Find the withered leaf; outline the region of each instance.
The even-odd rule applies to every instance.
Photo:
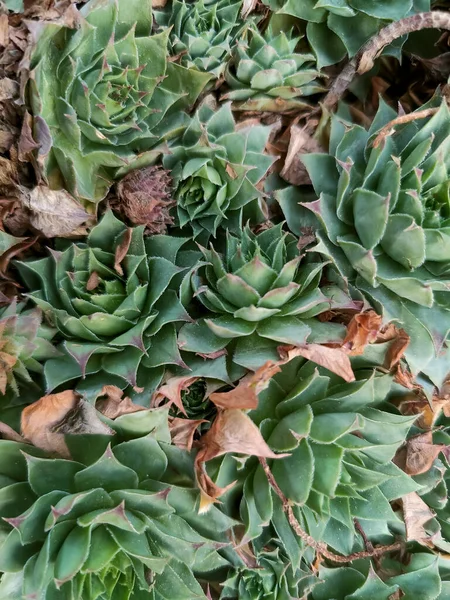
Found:
[[[236,409],[219,410],[217,416],[208,432],[200,439],[200,449],[197,455],[200,461],[205,462],[227,453],[234,453],[269,458],[280,458],[289,454],[277,454],[272,451],[263,438],[258,428],[253,422],[242,410]]]
[[[321,145],[315,139],[310,136],[305,127],[300,127],[296,125],[292,125],[289,130],[290,134],[289,146],[283,168],[280,173],[281,177],[290,183],[296,185],[310,185],[311,181],[307,171],[301,159],[301,155],[310,153],[323,152]]]
[[[218,499],[236,484],[236,480],[225,487],[221,488],[215,484],[206,471],[204,463],[199,459],[198,454],[195,461],[195,469],[196,481],[200,491],[200,498],[199,513],[201,514],[206,513],[213,504],[220,501]]]
[[[359,355],[363,353],[366,346],[375,342],[382,325],[382,317],[372,310],[371,310],[355,315],[351,320],[348,326],[347,334],[343,342],[343,348],[349,350],[350,355]]]
[[[24,438],[8,425],[6,423],[0,422],[0,439],[10,440],[22,443],[25,443],[26,441]]]
[[[100,278],[97,272],[93,271],[90,275],[86,284],[86,290],[88,291],[92,291],[98,287],[100,283]]]
[[[445,447],[445,445],[433,444],[432,433],[431,431],[414,436],[407,440],[406,445],[406,451],[405,472],[410,475],[414,476],[428,471],[439,454]]]
[[[430,519],[432,519],[435,515],[428,506],[416,492],[412,492],[402,497],[403,513],[406,529],[406,537],[407,541],[425,542],[431,538],[426,532],[424,526]]]
[[[146,410],[144,407],[134,404],[130,398],[128,397],[123,398],[124,391],[113,385],[104,385],[96,402],[96,409],[106,417],[110,419],[116,419],[122,415],[136,412]]]
[[[62,237],[72,235],[76,233],[78,228],[89,218],[88,214],[77,200],[64,190],[52,190],[43,185],[39,185],[31,190],[21,187],[21,201],[31,212],[30,221],[33,226],[47,237]]]
[[[187,390],[199,377],[172,377],[154,393],[151,402],[151,407],[158,407],[167,400],[167,406],[174,404],[181,413],[187,416],[187,414],[183,404],[181,395],[182,391]]]
[[[200,424],[208,422],[203,419],[194,420],[175,417],[169,418],[169,427],[172,443],[180,448],[190,451],[192,448],[195,433],[197,430]]]
[[[325,368],[338,375],[348,382],[353,382],[355,378],[348,355],[342,348],[332,348],[327,346],[316,344],[304,344],[296,347],[286,346],[280,346],[278,349],[280,356],[283,359],[281,363],[288,362],[299,355]]]
[[[114,268],[119,275],[123,276],[123,270],[121,264],[128,252],[132,237],[132,228],[127,228],[125,231],[121,240],[117,247],[116,246],[115,257]]]
[[[278,364],[268,361],[254,373],[249,374],[242,378],[236,388],[227,392],[218,392],[211,394],[210,399],[218,408],[229,409],[245,409],[243,410],[255,409],[258,405],[258,394],[267,387],[272,377],[281,370]]]
[[[45,396],[36,402],[23,409],[21,417],[21,432],[23,437],[35,446],[53,454],[59,455],[66,458],[70,458],[70,453],[64,439],[66,433],[78,434],[85,433],[109,435],[115,433],[98,418],[95,407],[84,401],[71,390]]]

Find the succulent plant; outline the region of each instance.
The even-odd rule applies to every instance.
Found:
[[[194,268],[190,278],[191,289],[189,293],[184,286],[182,298],[184,303],[193,295],[211,314],[203,319],[183,327],[180,332],[179,342],[184,350],[191,352],[211,353],[220,350],[236,339],[238,352],[242,342],[251,351],[251,346],[256,350],[258,338],[273,345],[288,344],[298,345],[304,343],[311,332],[309,324],[313,317],[343,302],[352,301],[334,286],[319,288],[324,262],[303,261],[298,238],[289,233],[283,232],[282,223],[256,235],[246,225],[240,238],[227,234],[225,253],[219,254],[211,245],[211,249],[201,248],[205,262],[200,268]],[[250,357],[239,363],[248,368],[259,367]]]
[[[258,427],[264,439],[273,451],[289,453],[269,463],[274,480],[293,507],[294,513],[302,526],[315,540],[326,543],[340,553],[348,554],[360,548],[360,538],[353,525],[356,517],[369,537],[386,536],[392,538],[388,525],[401,524],[389,502],[421,487],[392,462],[396,449],[403,443],[415,417],[400,415],[388,401],[393,392],[399,393],[391,376],[368,367],[372,361],[368,356],[352,363],[357,381],[347,383],[312,362],[297,358],[282,368],[259,397],[259,407],[246,413]],[[304,549],[300,538],[294,539],[279,498],[271,488],[263,468],[256,457],[249,458],[241,469],[229,455],[215,471],[220,474],[216,483],[221,487],[237,479],[241,486],[240,516],[246,527],[244,540],[258,538],[269,522],[277,533],[292,564],[296,566]],[[227,507],[233,513],[235,496]]]
[[[215,0],[211,2],[203,0],[193,2],[189,0],[174,0],[166,5],[165,10],[155,14],[155,18],[161,26],[172,27],[170,38],[172,55],[180,57],[180,64],[188,68],[194,68],[200,71],[211,73],[217,79],[221,78],[230,55],[232,45],[244,26],[244,22],[240,17],[242,6],[242,0]]]
[[[386,599],[399,597],[412,600],[420,595],[423,600],[435,600],[446,597],[440,578],[439,566],[433,554],[418,551],[407,555],[405,560],[388,557],[382,559],[381,564],[378,568],[383,578],[378,575],[370,561],[366,560],[360,561],[358,565],[335,568],[321,566],[319,570],[320,583],[312,591],[312,600],[328,600],[332,598],[338,600],[365,600]]]
[[[77,197],[92,202],[97,202],[105,197],[114,177],[134,168],[151,163],[156,154],[150,150],[163,139],[174,134],[188,117],[182,110],[193,103],[208,81],[209,76],[167,61],[168,30],[152,36],[152,2],[148,0],[90,0],[80,11],[80,26],[75,30],[58,23],[40,23],[36,30],[37,38],[31,57],[29,92],[35,127],[35,136],[40,144],[44,175],[52,188],[64,187]]]
[[[1,597],[14,588],[18,597],[97,600],[144,598],[182,600],[207,598],[195,577],[229,564],[216,551],[227,545],[226,531],[233,523],[216,508],[203,518],[197,514],[198,495],[191,479],[192,461],[171,445],[166,411],[148,411],[118,418],[113,424],[116,428],[116,436],[97,436],[97,443],[90,443],[90,436],[71,435],[69,443],[74,460],[49,458],[29,445],[0,440],[1,496],[5,499],[0,508],[1,524],[0,570],[5,573],[0,584]],[[137,426],[141,434],[136,437]]]
[[[129,229],[108,210],[83,243],[68,243],[63,251],[54,251],[46,258],[21,262],[17,265],[24,281],[31,291],[29,296],[43,311],[47,319],[54,323],[64,340],[61,349],[65,356],[46,362],[45,373],[48,389],[53,389],[62,383],[103,370],[136,387],[138,367],[154,368],[162,365],[182,363],[176,344],[175,321],[191,320],[178,299],[174,279],[182,270],[173,263],[179,249],[186,240],[156,235],[143,241],[144,226]]]
[[[388,319],[400,319],[412,337],[409,358],[413,372],[417,372],[435,359],[450,328],[450,321],[448,285],[450,281],[450,218],[448,194],[448,167],[445,160],[445,150],[450,134],[450,114],[445,102],[434,116],[394,127],[392,135],[384,136],[380,144],[373,148],[374,141],[382,128],[398,115],[383,102],[369,131],[359,126],[349,126],[337,117],[333,117],[329,154],[309,154],[302,157],[319,200],[302,204],[317,217],[319,224],[317,251],[332,259],[342,276],[350,281],[385,312]],[[290,201],[282,206],[290,227],[295,232],[300,228],[299,213],[295,215],[292,204],[299,200],[292,197]]]
[[[19,395],[19,384],[32,384],[32,378],[29,372],[42,373],[43,369],[42,363],[46,360],[54,357],[59,354],[51,342],[57,330],[42,323],[42,312],[38,308],[25,310],[25,303],[19,303],[15,300],[8,306],[0,309],[0,394],[5,395],[8,389],[16,395]]]
[[[320,74],[315,67],[315,55],[295,52],[300,38],[282,32],[277,35],[273,33],[270,27],[262,35],[254,25],[247,29],[234,48],[232,59],[226,68],[225,77],[229,90],[222,98],[234,101],[233,108],[240,110],[251,110],[281,112],[298,109],[306,106],[304,97],[325,90],[316,79]]]
[[[306,34],[308,41],[316,56],[320,67],[326,66],[337,63],[347,55],[351,57],[356,54],[362,45],[378,33],[380,29],[391,22],[396,21],[416,12],[430,11],[430,0],[378,0],[374,2],[366,0],[303,0],[299,2],[295,0],[262,0],[263,4],[271,8],[274,13],[284,15],[291,15],[307,22]],[[390,47],[387,52],[395,56],[399,56],[398,44]]]
[[[266,550],[257,556],[257,566],[253,568],[245,567],[235,569],[224,583],[224,588],[220,598],[237,598],[241,600],[288,600],[305,597],[305,593],[309,591],[309,587],[315,578],[312,574],[302,570],[294,568],[287,558],[277,548],[271,551]]]
[[[179,227],[191,226],[195,237],[202,235],[215,235],[219,226],[234,231],[241,230],[243,218],[259,222],[265,219],[263,194],[260,190],[261,183],[275,159],[263,153],[271,131],[269,127],[257,126],[236,130],[230,104],[223,105],[216,112],[204,104],[197,112],[182,136],[170,145],[170,153],[164,156],[163,166],[170,171],[173,179],[174,195],[177,200],[177,216]]]

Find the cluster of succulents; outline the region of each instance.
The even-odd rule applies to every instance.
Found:
[[[42,193],[39,206],[30,202],[26,210],[52,223],[57,209],[45,190],[71,195],[89,219],[84,226],[32,245],[3,231],[6,198],[0,204],[0,273],[18,298],[0,291],[0,600],[398,600],[446,600],[450,595],[450,406],[449,402],[450,266],[450,110],[438,93],[411,115],[397,112],[382,100],[361,109],[342,105],[319,118],[320,104],[344,57],[349,59],[385,25],[431,8],[427,0],[91,0],[75,4],[62,16],[62,2],[46,9],[10,1],[0,8],[2,40],[6,9],[29,16],[30,44],[23,60],[20,106],[27,109],[20,139],[9,155],[23,164],[30,158]],[[24,174],[17,168],[10,188],[22,194]],[[384,51],[401,57],[404,36]],[[5,19],[14,28],[21,18],[14,14]]]

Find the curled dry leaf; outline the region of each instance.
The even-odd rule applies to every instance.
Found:
[[[23,437],[35,446],[53,454],[59,455],[66,458],[70,458],[70,453],[64,439],[65,434],[103,434],[110,435],[115,433],[98,418],[95,408],[83,400],[72,391],[68,390],[60,393],[45,396],[22,411],[21,422],[21,432]]]
[[[427,522],[435,516],[435,515],[428,506],[416,492],[412,492],[402,497],[403,515],[406,528],[406,537],[407,541],[415,541],[423,543],[428,542],[431,538],[426,532],[424,527]]]
[[[3,439],[23,443],[27,441],[24,438],[8,425],[6,423],[0,422],[0,439]]]
[[[30,220],[31,225],[47,237],[61,237],[73,235],[77,235],[84,232],[79,227],[89,219],[89,215],[77,200],[64,190],[52,190],[43,185],[39,185],[31,190],[21,187],[21,202],[31,211]]]
[[[376,341],[382,325],[382,317],[372,310],[355,315],[351,320],[348,326],[347,334],[343,342],[343,348],[349,351],[349,355],[359,355],[363,353],[366,346]]]
[[[298,346],[280,346],[278,349],[282,361],[278,364],[283,364],[298,356],[301,356],[325,368],[338,375],[348,382],[353,382],[355,378],[348,355],[342,348],[332,348],[327,346],[316,344],[305,344]]]
[[[130,398],[128,397],[123,398],[124,391],[113,385],[104,385],[95,405],[97,410],[109,419],[116,419],[122,415],[136,412],[146,410],[144,407],[134,404]]]
[[[199,513],[201,514],[206,513],[213,504],[220,501],[218,499],[236,484],[236,480],[223,488],[217,486],[209,476],[206,471],[204,463],[202,463],[197,455],[195,462],[195,469],[196,481],[200,491],[200,496]]]
[[[258,394],[268,386],[270,380],[275,374],[281,370],[278,364],[268,361],[254,373],[249,374],[242,378],[236,388],[230,391],[222,393],[218,392],[211,394],[210,399],[218,408],[227,409],[241,409],[246,410],[255,409],[258,405]]]
[[[114,268],[119,275],[123,276],[123,270],[121,264],[127,255],[131,243],[132,235],[132,228],[127,228],[125,231],[121,241],[116,247],[115,256]]]
[[[445,449],[446,445],[433,444],[432,433],[431,431],[414,436],[407,440],[406,445],[406,450],[405,465],[404,469],[407,474],[414,476],[428,471],[440,452]]]
[[[450,417],[450,398],[446,396],[434,396],[430,402],[418,384],[408,385],[408,380],[404,381],[403,376],[399,379],[396,373],[396,381],[407,387],[415,390],[415,392],[405,397],[402,397],[398,403],[398,407],[401,413],[405,415],[418,415],[417,424],[421,429],[429,430],[433,427],[443,412],[446,417]]]
[[[199,377],[174,377],[170,379],[154,393],[151,402],[151,407],[157,407],[165,402],[170,407],[173,403],[181,413],[187,416],[187,414],[183,404],[181,395],[182,391],[187,390]]]
[[[292,125],[289,129],[290,139],[287,153],[283,168],[279,175],[288,182],[294,185],[310,185],[311,181],[307,171],[301,159],[302,154],[318,153],[323,152],[323,149],[317,140],[311,137],[307,131],[307,127],[300,127],[297,125]]]
[[[169,419],[169,427],[172,443],[180,448],[190,451],[192,448],[195,433],[200,425],[209,421],[204,419],[192,420],[183,418],[173,417]]]

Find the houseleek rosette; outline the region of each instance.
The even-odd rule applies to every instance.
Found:
[[[322,290],[318,287],[325,263],[303,260],[298,238],[284,231],[281,224],[257,234],[252,233],[248,226],[244,228],[241,239],[228,233],[224,253],[219,255],[212,244],[210,249],[202,248],[204,264],[193,270],[190,279],[190,291],[184,284],[182,299],[185,304],[192,297],[203,304],[210,314],[196,323],[183,326],[180,332],[179,342],[184,350],[192,352],[209,353],[224,348],[233,341],[237,340],[237,352],[235,359],[244,366],[250,368],[261,366],[257,354],[252,358],[252,348],[256,351],[256,346],[266,343],[274,348],[281,344],[303,345],[311,332],[309,324],[315,316],[335,306],[347,305],[351,300],[334,286]],[[237,358],[245,345],[247,358]]]
[[[234,101],[233,107],[239,110],[250,110],[282,112],[307,106],[302,98],[325,90],[316,79],[320,74],[315,67],[315,57],[311,54],[295,52],[300,38],[283,32],[275,35],[270,27],[262,35],[255,26],[249,26],[234,48],[232,57],[224,76],[230,90],[222,98]]]
[[[306,33],[308,41],[317,57],[318,63],[321,67],[337,63],[347,55],[351,57],[357,53],[361,46],[378,33],[380,29],[392,22],[397,21],[411,14],[430,10],[430,0],[378,0],[374,2],[370,0],[304,0],[300,1],[292,0],[262,0],[275,14],[288,15],[307,21]],[[388,52],[399,57],[398,45],[389,48]]]
[[[219,225],[229,230],[237,231],[241,230],[243,217],[258,222],[265,219],[265,206],[260,188],[261,183],[275,159],[263,153],[271,130],[267,126],[255,126],[236,130],[230,104],[225,104],[215,112],[205,104],[197,112],[182,136],[170,145],[170,152],[164,156],[163,163],[165,168],[171,171],[174,193],[177,200],[177,216],[179,227],[191,226],[195,237],[202,234],[207,237],[215,235]]]
[[[308,571],[293,567],[285,555],[277,548],[273,550],[264,549],[257,557],[257,566],[253,568],[244,567],[233,570],[223,585],[224,587],[220,599],[235,598],[241,600],[289,600],[304,597],[314,583],[315,577]]]
[[[106,600],[143,598],[180,600],[207,599],[197,579],[203,573],[228,564],[216,551],[227,544],[226,531],[233,523],[215,508],[202,518],[197,512],[198,496],[191,478],[192,464],[186,454],[171,445],[166,412],[159,410],[120,417],[111,423],[116,429],[116,436],[96,436],[96,443],[90,443],[90,436],[70,436],[68,441],[74,460],[48,458],[32,446],[0,440],[1,505],[0,510],[0,569],[4,574],[0,583],[1,598],[14,590],[17,597],[96,600]]]
[[[43,164],[43,173],[52,188],[64,187],[74,195],[91,202],[97,202],[105,196],[115,175],[134,167],[149,164],[155,157],[150,150],[164,138],[170,137],[187,118],[182,109],[193,103],[210,77],[167,61],[168,30],[152,36],[152,2],[148,0],[90,0],[80,11],[80,21],[78,29],[70,29],[59,23],[43,22],[37,25],[35,44],[32,51],[29,94],[34,120],[35,137],[41,145],[39,157]]]
[[[332,260],[344,278],[352,282],[390,319],[400,319],[412,339],[407,357],[414,372],[420,371],[435,359],[450,328],[450,297],[448,292],[450,280],[450,205],[448,185],[449,170],[445,157],[450,134],[450,113],[444,102],[437,113],[428,118],[394,126],[390,135],[382,135],[374,148],[374,142],[383,127],[398,115],[383,102],[369,131],[359,126],[346,124],[335,116],[332,124],[329,154],[306,154],[302,157],[319,200],[302,204],[318,219],[320,230],[316,233],[320,243],[314,248]],[[290,227],[295,231],[301,226],[292,204],[298,201],[292,197],[281,202]]]
[[[64,382],[103,370],[136,387],[138,369],[159,367],[166,364],[182,364],[176,344],[175,321],[191,320],[178,299],[176,289],[171,288],[174,278],[183,270],[173,264],[178,250],[186,240],[170,238],[164,235],[143,239],[144,226],[129,229],[109,211],[91,231],[84,243],[69,243],[63,251],[52,251],[50,257],[17,263],[24,282],[31,291],[29,296],[43,311],[47,319],[55,325],[65,340],[61,349],[65,356],[46,362],[45,373],[48,389],[52,389]]]
[[[387,401],[397,390],[392,377],[368,367],[373,359],[352,359],[356,381],[347,383],[310,361],[295,359],[281,370],[259,396],[259,407],[247,413],[273,451],[289,454],[269,463],[274,480],[293,507],[294,512],[302,527],[317,541],[324,542],[343,555],[360,549],[361,538],[353,526],[355,517],[373,541],[384,535],[392,539],[388,524],[400,523],[389,502],[421,487],[392,462],[395,452],[404,442],[415,416],[402,416]],[[293,537],[279,497],[275,494],[258,459],[253,456],[241,469],[229,455],[215,472],[220,473],[216,483],[222,487],[235,480],[243,487],[239,513],[245,525],[245,541],[259,537],[269,522],[277,533],[290,560],[296,565],[304,550],[301,539]],[[233,514],[235,504],[224,498],[224,503]]]
[[[51,344],[57,330],[42,323],[42,313],[38,308],[24,310],[26,304],[14,301],[8,306],[0,309],[0,394],[4,395],[8,390],[15,395],[19,395],[19,384],[29,384],[33,382],[30,373],[43,373],[43,362],[58,355],[56,348]]]
[[[159,25],[166,27],[171,27],[170,39],[172,55],[180,57],[180,64],[188,68],[194,68],[200,71],[211,73],[216,79],[221,78],[230,56],[232,46],[244,24],[240,17],[240,13],[242,9],[242,0],[215,0],[214,2],[185,0],[174,0],[166,5],[165,10],[154,14]]]

